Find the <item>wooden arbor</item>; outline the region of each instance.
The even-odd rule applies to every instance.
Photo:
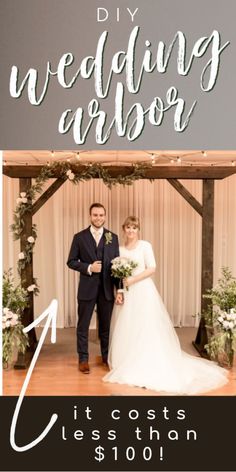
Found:
[[[208,289],[212,288],[213,282],[213,255],[214,233],[214,181],[228,177],[236,173],[236,167],[168,166],[155,166],[146,170],[144,179],[167,179],[168,181],[202,218],[202,254],[201,277],[201,313],[207,308],[209,301],[202,297]],[[31,234],[33,216],[44,204],[61,186],[65,182],[65,178],[59,177],[55,171],[55,180],[52,184],[35,202],[32,207],[32,211],[24,214],[24,228],[20,240],[20,245],[21,251],[24,251],[27,239]],[[31,188],[32,182],[32,178],[36,178],[40,173],[43,166],[12,166],[4,165],[3,172],[6,176],[19,179],[19,192],[27,192]],[[203,179],[202,204],[180,183],[178,179]],[[204,320],[205,319],[201,318],[196,338],[193,344],[202,356],[206,355],[204,347],[207,342],[207,335]],[[128,166],[103,166],[113,178],[121,174],[125,176],[130,174],[131,168]],[[22,284],[25,288],[33,283],[33,260],[21,273]],[[23,323],[25,326],[32,322],[34,314],[33,299],[33,295],[31,292],[29,305],[25,311],[23,317]],[[15,368],[23,368],[27,367],[27,356],[20,355]],[[31,331],[29,340],[30,342],[30,351],[33,352],[36,344],[36,338],[35,331]],[[84,167],[76,165],[76,173],[82,171]],[[73,166],[71,168],[73,172]]]

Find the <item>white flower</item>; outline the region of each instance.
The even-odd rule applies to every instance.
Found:
[[[11,320],[13,316],[13,313],[10,311],[9,310],[6,316],[6,319],[9,320]]]
[[[232,321],[230,321],[228,325],[230,329],[233,329],[234,327],[234,322]]]
[[[30,236],[27,238],[27,241],[32,244],[36,241],[35,240],[34,237]]]
[[[24,198],[26,197],[26,192],[21,192],[20,195],[23,199]]]
[[[37,285],[33,284],[29,286],[28,285],[27,290],[29,292],[33,292],[35,290],[36,286]]]
[[[22,260],[26,257],[25,256],[24,252],[20,252],[18,256],[19,261],[20,260]]]
[[[14,320],[14,318],[11,322],[11,326],[16,326],[18,324],[17,320]]]
[[[69,180],[74,180],[75,176],[75,174],[71,172],[68,176]]]
[[[229,325],[229,322],[227,321],[223,321],[223,323],[222,323],[224,328],[227,329],[228,329]]]
[[[8,319],[5,323],[5,327],[7,328],[11,326],[11,324],[9,320]]]
[[[24,196],[25,197],[21,197],[23,196],[19,197],[16,199],[16,203],[19,204],[25,203],[24,204],[28,202],[27,198]],[[22,192],[21,195],[24,194],[26,195],[25,192]]]
[[[224,317],[220,316],[219,315],[218,320],[221,324],[223,322],[223,318]]]
[[[66,174],[69,178],[69,175],[73,172],[69,169],[66,173]]]
[[[3,310],[3,314],[6,315],[7,315],[9,311],[10,311],[8,307],[4,307]]]

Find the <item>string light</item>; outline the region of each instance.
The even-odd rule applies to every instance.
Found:
[[[4,159],[3,164],[5,167],[7,164],[7,163]]]
[[[177,159],[177,163],[181,163],[181,159],[178,155]]]
[[[235,166],[235,161],[232,161],[231,164],[233,166]]]
[[[53,159],[55,154],[53,150],[51,152],[51,156]]]
[[[201,151],[201,152],[203,156],[203,157],[207,157],[207,152],[205,151]]]
[[[155,162],[155,155],[153,154],[151,154],[152,166]]]
[[[75,157],[76,157],[77,160],[80,160],[80,154],[81,153],[77,152]]]

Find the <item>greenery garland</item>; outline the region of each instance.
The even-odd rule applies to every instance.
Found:
[[[37,195],[42,193],[45,182],[49,179],[57,177],[65,180],[69,180],[74,184],[92,179],[97,177],[103,180],[104,184],[110,188],[115,185],[119,184],[126,185],[132,185],[135,181],[145,177],[146,170],[151,168],[151,165],[142,163],[136,163],[131,166],[132,171],[128,176],[119,175],[116,177],[111,177],[110,172],[101,165],[97,163],[93,163],[82,167],[81,164],[74,164],[67,162],[55,162],[44,166],[41,171],[35,182],[27,192],[21,192],[16,201],[17,205],[13,215],[13,223],[11,226],[14,240],[19,240],[21,236],[24,226],[24,215],[28,212],[32,212],[33,203]],[[27,239],[24,252],[19,253],[17,266],[19,275],[26,266],[31,263],[32,259],[33,250],[37,237],[37,227],[33,223],[31,230],[31,234]],[[40,292],[35,278],[32,285],[27,288],[27,290],[36,294]]]

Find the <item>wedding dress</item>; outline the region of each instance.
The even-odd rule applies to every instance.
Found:
[[[195,394],[212,390],[223,385],[227,382],[227,371],[219,367],[213,362],[189,355],[181,350],[179,340],[165,307],[152,279],[149,277],[130,286],[128,291],[124,292],[124,305],[114,305],[111,323],[108,361],[111,371],[102,379],[106,382],[125,384],[142,387],[162,392],[171,392],[177,394]],[[140,239],[134,249],[130,250],[124,247],[120,247],[120,255],[131,259],[139,263],[132,275],[140,273],[148,267],[155,267],[155,260],[151,244]]]

